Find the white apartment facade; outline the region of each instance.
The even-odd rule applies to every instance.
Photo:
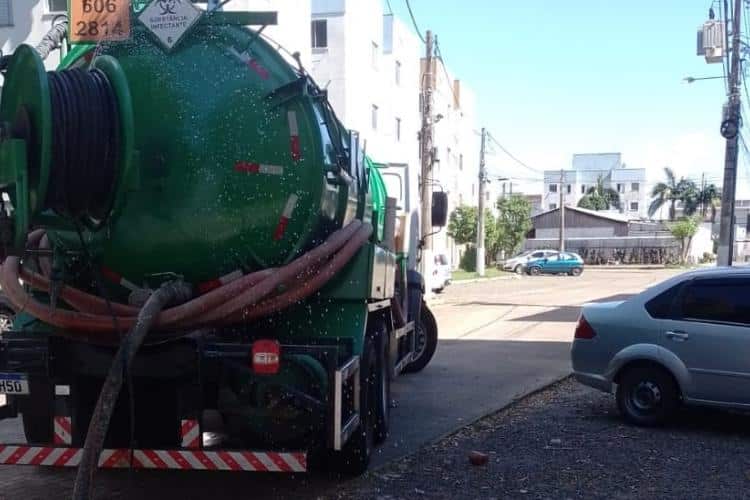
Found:
[[[380,0],[312,0],[312,20],[307,32],[312,34],[312,58],[311,73],[319,85],[327,90],[332,107],[345,126],[358,132],[368,155],[376,161],[407,164],[414,168],[419,168],[418,132],[421,125],[419,111],[420,41],[401,20],[392,15],[385,15]]]
[[[560,170],[544,170],[544,185],[542,197],[542,210],[550,210],[555,209],[560,205],[562,193],[562,202],[567,206],[577,206],[579,202],[586,194],[589,189],[595,186],[600,178],[606,188],[611,188],[619,194],[621,205],[619,212],[630,218],[645,218],[648,212],[646,185],[646,171],[642,168],[629,168],[622,162],[621,153],[598,153],[594,154],[573,154],[572,168]]]

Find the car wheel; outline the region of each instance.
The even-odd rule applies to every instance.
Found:
[[[523,265],[521,264],[517,264],[513,270],[515,274],[522,274],[523,270]]]
[[[621,377],[616,396],[618,407],[624,418],[635,425],[644,426],[654,426],[663,424],[670,418],[679,404],[679,393],[678,388],[672,376],[663,369],[653,366],[639,366],[627,370]]]
[[[531,267],[529,270],[529,274],[536,276],[541,274],[541,269],[538,267]]]
[[[572,276],[579,276],[582,274],[583,270],[583,269],[578,267],[572,269],[569,274]]]

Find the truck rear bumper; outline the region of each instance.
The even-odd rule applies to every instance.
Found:
[[[307,471],[307,454],[302,452],[241,451],[237,450],[152,450],[136,449],[132,450],[126,449],[104,449],[100,455],[99,468],[169,469],[180,470],[212,470],[258,472],[283,472],[290,473]],[[0,445],[0,465],[34,465],[64,467],[74,467],[79,465],[82,455],[82,448],[54,447],[45,447],[22,445]]]

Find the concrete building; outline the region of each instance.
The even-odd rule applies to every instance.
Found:
[[[307,32],[312,34],[312,58],[311,73],[320,86],[328,90],[329,99],[337,115],[347,127],[359,132],[361,140],[366,142],[366,153],[378,162],[406,163],[417,168],[419,164],[417,135],[421,124],[419,113],[420,41],[402,21],[392,15],[385,15],[380,0],[312,0],[312,19]]]
[[[605,187],[614,189],[620,196],[621,206],[619,212],[630,218],[641,218],[646,217],[648,208],[646,188],[646,174],[645,169],[639,168],[635,169],[627,168],[622,161],[620,153],[600,153],[598,154],[579,154],[573,155],[572,168],[562,170],[562,180],[560,170],[544,170],[543,209],[548,210],[557,208],[560,203],[560,192],[562,191],[563,201],[566,206],[576,206],[590,188],[594,187],[601,178]]]

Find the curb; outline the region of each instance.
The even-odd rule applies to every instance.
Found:
[[[447,431],[424,443],[415,449],[396,456],[385,463],[369,469],[366,474],[360,477],[367,477],[397,462],[409,457],[426,448],[432,446],[445,439],[473,425],[486,418],[493,416],[514,406],[525,399],[541,392],[573,376],[571,372],[564,375],[555,377],[552,380],[543,382],[527,391],[514,396],[509,402],[496,409],[487,411],[454,429]]]
[[[487,278],[474,278],[462,280],[454,281],[451,282],[451,285],[460,285],[479,282],[488,282],[493,281],[506,280],[521,279],[521,276],[515,275],[503,276],[499,276]]]

